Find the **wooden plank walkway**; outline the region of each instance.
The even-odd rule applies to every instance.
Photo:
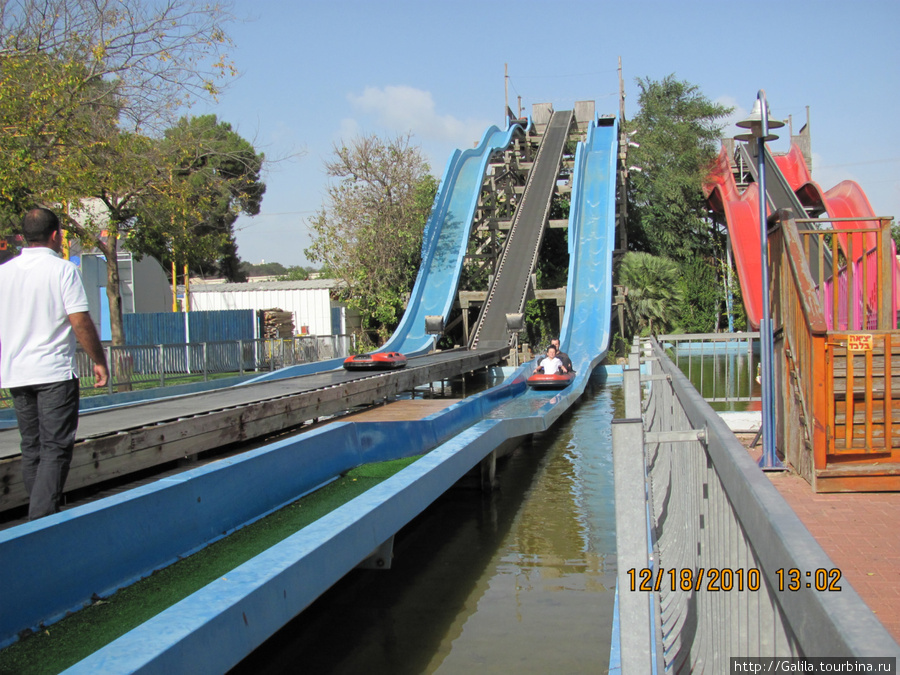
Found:
[[[458,402],[463,399],[422,399],[400,400],[341,417],[335,421],[371,422],[390,421],[408,421],[421,420],[428,416],[439,412]]]

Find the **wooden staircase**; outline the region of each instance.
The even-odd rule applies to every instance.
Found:
[[[816,492],[873,491],[900,491],[900,336],[893,313],[894,268],[889,236],[890,220],[879,219],[877,243],[866,255],[878,257],[877,271],[885,277],[877,283],[877,298],[864,297],[862,310],[856,313],[866,317],[866,327],[855,330],[831,330],[825,312],[833,310],[837,317],[840,302],[845,304],[843,316],[851,316],[849,303],[861,300],[827,297],[823,273],[816,281],[810,275],[803,238],[814,236],[834,246],[836,266],[848,258],[838,248],[838,242],[857,236],[859,231],[820,228],[799,230],[789,211],[780,211],[775,218],[777,227],[770,233],[772,271],[772,304],[776,339],[776,444],[789,464],[809,481]],[[836,279],[843,273],[838,268],[830,270],[830,278]]]

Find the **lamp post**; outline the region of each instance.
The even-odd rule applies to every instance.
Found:
[[[769,119],[769,110],[764,91],[760,89],[751,114],[747,119],[737,122],[738,127],[750,130],[750,133],[735,136],[736,140],[749,142],[756,139],[757,145],[761,264],[762,314],[760,322],[762,416],[763,453],[758,464],[764,470],[782,470],[786,468],[776,455],[775,434],[774,341],[769,299],[768,252],[767,225],[767,196],[765,180],[765,141],[777,140],[778,136],[769,133],[770,129],[784,127],[784,122]]]

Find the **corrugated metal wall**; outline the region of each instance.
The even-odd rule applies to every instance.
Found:
[[[126,344],[132,345],[182,344],[186,342],[185,319],[182,313],[170,313],[159,313],[123,314],[123,320]]]
[[[186,314],[188,321],[188,341],[193,343],[202,342],[211,342],[229,340],[254,340],[254,311],[247,309],[211,311],[193,311]]]
[[[232,310],[230,311],[200,311],[185,313],[173,313],[169,312],[155,313],[127,314],[123,315],[126,345],[148,345],[194,343],[233,340],[251,340],[255,338],[254,324],[255,320],[254,312],[250,310]]]
[[[308,333],[312,335],[328,335],[333,334],[330,294],[328,289],[243,289],[239,290],[205,290],[201,292],[191,292],[191,307],[196,310],[207,311],[246,309],[254,311],[277,308],[293,314],[295,333],[300,334],[304,325],[308,328]]]
[[[123,315],[126,342],[128,346],[164,345],[245,340],[253,340],[255,336],[255,316],[252,310],[209,311],[208,312],[127,314]],[[252,367],[252,359],[248,359],[235,344],[233,348],[217,346],[205,355],[216,371],[240,370],[242,357],[245,368]],[[166,352],[165,372],[202,372],[204,355],[201,351]],[[157,362],[160,358],[154,351],[145,353],[140,352],[133,356],[133,367],[138,373],[151,372],[160,368]]]

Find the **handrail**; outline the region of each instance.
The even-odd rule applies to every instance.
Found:
[[[787,252],[786,259],[798,293],[797,297],[807,328],[812,334],[823,335],[827,332],[827,325],[821,302],[815,290],[815,283],[812,278],[804,255],[799,233],[796,226],[796,221],[789,210],[779,210],[775,216],[776,222],[780,224],[786,244]]]
[[[811,474],[821,461],[818,454],[811,457],[805,448],[824,446],[828,416],[825,401],[827,397],[824,369],[824,345],[827,335],[827,327],[822,300],[817,292],[791,211],[781,210],[775,215],[779,226],[771,242],[774,252],[770,259],[776,270],[771,276],[776,298],[773,304],[777,319],[776,326],[784,330],[781,341],[788,374],[776,381],[782,405],[776,406],[778,414],[782,416],[783,436],[780,445],[786,459],[805,475]]]
[[[895,257],[895,247],[890,235],[892,219],[878,216],[831,217],[794,219],[794,223],[826,223],[832,226],[826,229],[816,228],[797,230],[800,237],[809,239],[820,251],[827,251],[824,238],[831,237],[831,263],[823,266],[818,260],[818,278],[813,280],[818,289],[828,329],[839,330],[842,325],[848,330],[864,330],[868,329],[891,330],[896,327],[895,311],[898,289],[898,267]],[[859,226],[864,221],[876,221],[877,225],[866,227]],[[840,223],[846,223],[847,227],[836,227]],[[799,247],[802,251],[806,242],[801,242]]]
[[[821,592],[812,584],[788,593],[783,571],[790,569],[831,571],[836,566],[722,420],[703,399],[654,339],[650,339],[651,356],[641,364],[648,374],[624,380],[644,392],[642,419],[619,419],[613,430],[614,464],[622,453],[633,454],[635,445],[617,444],[616,427],[634,426],[643,439],[641,446],[648,479],[632,481],[630,487],[642,497],[638,504],[649,509],[649,521],[639,512],[633,522],[649,522],[653,556],[645,563],[650,574],[650,589],[629,589],[627,570],[619,570],[620,634],[646,631],[643,621],[625,613],[623,599],[654,598],[666,672],[727,672],[730,657],[836,656],[851,657],[900,654],[900,648],[846,580],[840,579],[841,592]],[[716,592],[708,587],[711,579],[732,585],[729,592]],[[648,653],[657,652],[658,643],[645,641],[641,648]],[[622,639],[622,671],[625,675],[627,641]],[[617,524],[621,511],[617,485]],[[634,579],[638,585],[642,579],[637,568]],[[702,568],[708,574],[697,583]],[[690,584],[681,585],[687,573]]]

